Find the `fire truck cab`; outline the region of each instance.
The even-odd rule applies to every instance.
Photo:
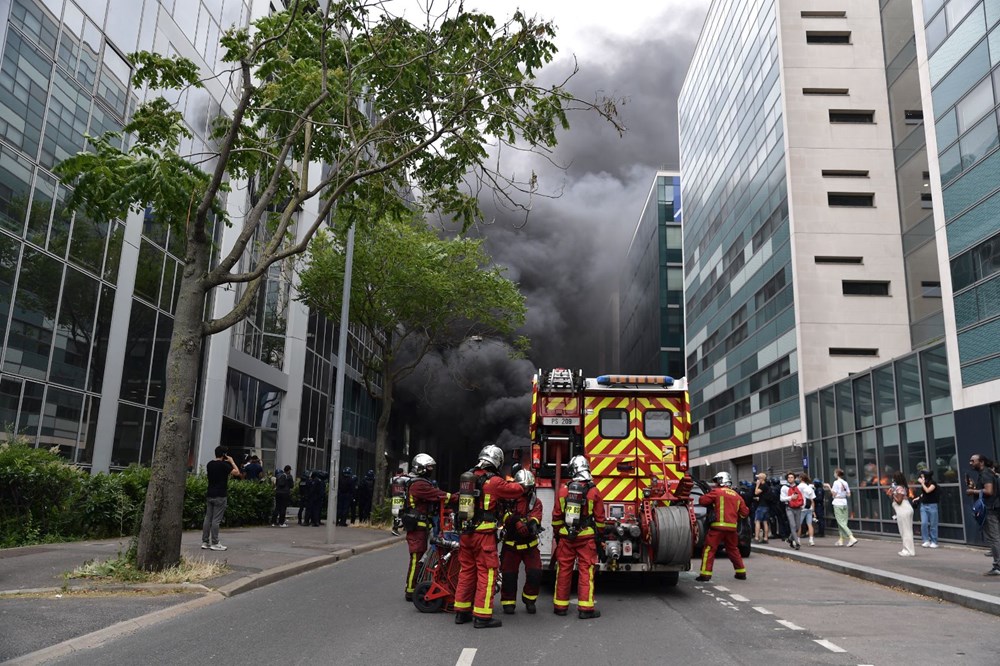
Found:
[[[552,558],[551,511],[558,487],[566,481],[566,462],[574,455],[586,456],[594,482],[604,501],[607,525],[598,545],[599,568],[603,570],[664,572],[670,584],[676,584],[679,572],[689,570],[698,528],[689,494],[693,484],[688,472],[688,438],[690,419],[686,380],[663,376],[605,375],[590,379],[562,368],[539,372],[534,377],[530,428],[531,446],[531,467],[536,474],[538,498],[543,502],[546,528],[540,537],[540,549],[545,567]]]

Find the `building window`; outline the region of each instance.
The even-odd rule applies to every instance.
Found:
[[[845,45],[851,43],[851,31],[806,31],[806,40],[808,44],[832,44]]]
[[[920,200],[921,198],[921,209],[932,209],[932,193],[921,193]]]
[[[829,112],[829,119],[831,123],[840,124],[874,124],[874,110],[837,110],[831,109]]]
[[[874,207],[874,193],[840,193],[832,192],[828,194],[828,203],[831,206],[848,207]]]
[[[802,91],[803,95],[812,96],[845,96],[849,94],[849,88],[803,88]]]
[[[939,281],[921,281],[922,296],[925,298],[942,298],[941,285]]]
[[[889,296],[889,281],[860,281],[842,280],[842,286],[843,294],[848,295],[871,296]]]
[[[815,263],[820,264],[855,264],[859,265],[863,263],[863,257],[853,256],[814,256]]]
[[[910,125],[915,125],[923,123],[923,110],[904,110],[904,116],[905,124]]]
[[[829,347],[829,356],[878,356],[878,348],[855,348]]]
[[[869,177],[869,170],[828,170],[824,169],[822,172],[822,177],[834,177],[857,178],[865,178]]]
[[[840,10],[805,10],[801,12],[801,18],[846,18],[846,11]]]

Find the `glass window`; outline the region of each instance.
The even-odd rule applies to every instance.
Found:
[[[925,409],[927,414],[933,414],[951,411],[952,407],[947,361],[945,347],[942,345],[925,351],[920,354],[923,373],[922,374]]]
[[[35,444],[41,418],[44,389],[44,385],[29,381],[24,381],[21,403],[17,426],[17,432],[27,438],[31,444]]]
[[[37,446],[49,448],[57,446],[61,455],[70,460],[75,460],[79,434],[83,413],[83,394],[62,390],[49,386],[46,396]]]
[[[159,313],[158,318],[149,386],[148,405],[162,408],[165,394],[166,372],[166,362],[168,358],[173,327],[173,319],[165,314]]]
[[[70,227],[72,215],[65,205],[70,193],[66,187],[59,185],[57,189],[57,194],[53,209],[53,214],[49,234],[48,244],[49,251],[62,259],[66,257],[66,252],[70,236]]]
[[[935,118],[939,117],[963,95],[967,92],[970,81],[978,81],[989,72],[990,68],[989,56],[987,43],[984,41],[978,46],[957,66],[936,85],[933,91],[933,101]]]
[[[959,142],[961,150],[962,168],[966,169],[990,152],[998,145],[998,130],[996,118],[992,114],[961,138]]]
[[[925,32],[927,44],[927,50],[929,54],[933,53],[944,40],[947,36],[947,27],[944,13],[941,13],[926,27]]]
[[[135,50],[140,21],[141,3],[137,3],[133,0],[110,0],[105,32],[120,50],[126,53],[130,53]]]
[[[987,77],[968,93],[956,106],[955,110],[959,135],[963,134],[995,106],[991,78]]]
[[[909,421],[901,426],[903,440],[901,449],[902,455],[901,468],[908,480],[912,484],[916,483],[917,475],[920,470],[930,468],[926,457],[925,440],[925,422],[921,420]]]
[[[28,204],[31,184],[32,172],[30,163],[19,156],[13,151],[5,147],[0,142],[0,225],[18,235],[22,235]],[[5,96],[0,95],[0,101]]]
[[[856,439],[861,437],[860,432],[857,436],[853,435],[844,436],[840,438],[840,466],[844,471],[846,480],[851,488],[858,488],[858,461],[856,443]],[[831,484],[833,479],[832,472],[829,477]],[[874,431],[867,431],[870,435],[874,435]]]
[[[103,62],[97,90],[98,96],[109,105],[110,109],[120,117],[124,116],[127,100],[128,86],[131,70],[125,58],[116,52],[114,48],[106,44],[104,49]]]
[[[80,437],[80,447],[77,462],[81,464],[91,464],[93,460],[94,445],[96,441],[97,424],[100,402],[100,398],[89,396],[85,399],[85,409],[86,413]]]
[[[834,392],[832,388],[825,388],[820,393],[821,419],[821,433],[823,437],[835,435],[836,419],[836,412]]]
[[[4,371],[23,376],[44,379],[47,373],[57,312],[60,286],[62,282],[62,264],[44,254],[26,248],[20,272],[3,367]]]
[[[880,507],[882,491],[878,489],[861,489],[859,492],[859,518],[862,520],[879,520],[881,513]]]
[[[119,404],[117,420],[112,449],[111,467],[126,467],[131,464],[139,462],[144,421],[144,411],[141,407],[125,404]]]
[[[600,425],[599,430],[601,437],[619,439],[628,435],[629,427],[628,411],[623,409],[604,409],[600,411],[599,417]]]
[[[957,138],[959,134],[956,117],[956,110],[953,109],[940,118],[936,124],[936,128],[939,150],[949,145]]]
[[[956,450],[955,437],[954,418],[952,414],[928,418],[929,438],[929,446],[933,459],[932,467],[938,480],[944,483],[957,483],[960,479],[960,468]]]
[[[957,144],[950,149],[941,154],[939,161],[941,172],[941,178],[943,186],[947,184],[962,172],[962,164],[960,147]]]
[[[22,387],[22,382],[17,379],[3,377],[0,381],[0,427],[0,441],[5,441],[11,437],[8,433],[15,433],[19,410]]]
[[[896,387],[899,404],[898,415],[901,420],[918,417],[923,414],[920,389],[920,375],[916,356],[912,356],[895,362]]]
[[[833,475],[833,470],[840,466],[840,457],[839,453],[838,438],[830,438],[822,441],[822,451],[814,451],[814,455],[818,454],[824,456],[820,459],[823,461],[823,469],[814,471],[815,476],[830,479]],[[845,438],[840,436],[839,440],[843,440]]]
[[[45,247],[56,184],[55,180],[37,170],[31,205],[28,217],[28,225],[26,239],[40,247]]]
[[[901,470],[899,426],[889,426],[877,429],[877,435],[879,447],[879,459],[881,466],[879,472],[879,485],[884,486],[889,486],[895,473]]]
[[[872,374],[875,392],[876,424],[881,425],[893,423],[897,420],[895,403],[893,371],[892,366],[890,365],[874,370]]]
[[[853,380],[855,427],[859,429],[870,427],[874,425],[873,395],[870,374],[866,374]]]
[[[818,393],[814,393],[806,395],[806,409],[807,439],[814,440],[820,438],[820,416],[819,397]]]
[[[70,261],[94,274],[100,275],[108,229],[108,225],[104,223],[98,223],[90,219],[82,211],[76,213],[73,224],[69,255]]]
[[[852,431],[854,427],[853,400],[851,386],[851,382],[843,382],[835,386],[837,410],[837,433],[843,433]]]
[[[56,164],[82,150],[85,144],[83,137],[86,131],[91,100],[89,94],[80,88],[76,82],[68,78],[57,67],[55,71],[40,160],[43,166],[50,169]]]
[[[142,445],[139,462],[143,465],[150,465],[155,447],[157,430],[160,417],[160,412],[148,408],[145,413],[145,421],[143,431]]]
[[[115,289],[109,286],[102,286],[99,307],[97,313],[96,325],[93,336],[94,343],[88,383],[88,390],[95,392],[101,392],[103,385],[103,379],[110,333],[112,326],[112,318],[115,296]]]
[[[672,412],[665,410],[647,410],[644,414],[644,432],[647,437],[664,439],[671,436],[673,429]]]
[[[962,20],[976,4],[979,0],[951,0],[946,6],[945,11],[948,21],[949,30],[954,30]]]
[[[21,245],[18,241],[0,232],[0,346],[4,340],[13,291]],[[3,430],[4,422],[0,420],[0,430]]]
[[[93,330],[98,298],[98,283],[93,279],[67,266],[58,324],[55,333],[55,342],[50,375],[50,381],[81,389],[85,387],[85,382],[88,362],[93,340]]]
[[[879,486],[879,472],[875,431],[873,430],[865,430],[858,434],[859,455],[862,462],[860,479],[858,483],[858,487]]]
[[[156,312],[151,308],[133,299],[132,303],[120,396],[134,402],[145,403],[149,377],[156,321]]]
[[[124,238],[124,225],[115,223],[112,229],[108,242],[107,254],[104,266],[104,278],[111,282],[117,282],[118,271],[122,246]]]
[[[143,238],[140,246],[139,261],[136,274],[134,291],[135,295],[150,303],[156,303],[160,292],[161,284],[161,278],[164,260],[164,252]]]

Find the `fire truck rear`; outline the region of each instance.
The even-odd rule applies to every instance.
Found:
[[[544,502],[546,530],[541,534],[540,545],[544,566],[552,559],[551,511],[557,488],[566,481],[566,463],[574,454],[586,456],[594,481],[604,501],[608,528],[600,539],[598,550],[600,570],[665,572],[668,584],[676,584],[680,571],[689,571],[697,529],[690,493],[693,483],[687,472],[690,417],[686,380],[661,376],[607,375],[587,379],[566,369],[540,370],[534,378],[530,429],[531,443],[531,465],[537,477],[538,498]]]

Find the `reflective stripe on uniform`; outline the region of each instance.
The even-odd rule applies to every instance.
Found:
[[[487,583],[485,587],[485,601],[490,605],[482,607],[477,607],[473,608],[473,613],[483,615],[492,616],[493,608],[492,610],[493,591],[495,571],[491,567],[487,572]]]

